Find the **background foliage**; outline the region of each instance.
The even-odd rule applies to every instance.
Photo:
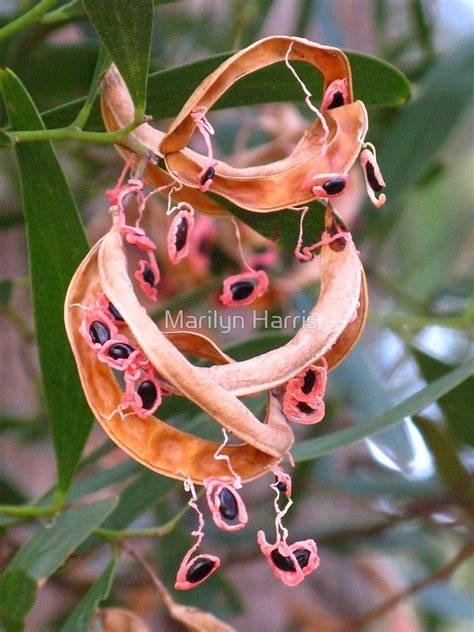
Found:
[[[367,269],[372,303],[368,331],[346,363],[331,375],[327,417],[323,425],[299,436],[295,476],[299,508],[288,517],[293,534],[317,539],[323,561],[319,572],[289,596],[256,557],[255,531],[269,524],[268,499],[257,483],[249,492],[254,524],[230,540],[211,528],[206,539],[209,549],[219,550],[225,569],[198,589],[175,599],[207,609],[241,629],[336,629],[365,627],[418,630],[467,630],[474,613],[469,593],[473,586],[473,564],[461,564],[474,553],[472,523],[474,512],[472,474],[474,434],[472,341],[474,310],[472,295],[472,116],[473,12],[468,2],[405,0],[194,0],[175,2],[104,0],[40,1],[0,2],[0,56],[3,102],[0,113],[2,154],[0,177],[0,312],[2,345],[0,423],[0,624],[7,630],[83,630],[99,604],[129,607],[149,621],[152,629],[168,629],[169,621],[144,570],[118,548],[118,541],[137,542],[169,588],[173,585],[176,562],[185,550],[194,519],[185,513],[186,499],[179,484],[157,476],[125,458],[95,428],[82,395],[62,323],[62,303],[70,277],[92,241],[107,228],[103,190],[115,182],[122,166],[101,125],[96,98],[97,77],[109,57],[117,62],[134,97],[137,123],[146,111],[157,120],[174,116],[193,88],[232,51],[269,34],[293,34],[350,50],[356,96],[369,104],[370,131],[388,187],[388,204],[379,211],[354,200],[353,233]],[[256,104],[302,100],[289,74],[273,69],[240,83],[219,104],[217,140],[221,154],[232,154],[240,128],[260,112]],[[238,359],[281,344],[282,336],[263,332],[250,341],[235,341],[228,352]],[[283,247],[294,243],[293,215],[252,225],[269,236],[278,222]],[[169,406],[168,416],[195,429],[205,422],[196,410]],[[159,307],[201,307],[204,292],[197,290]],[[310,306],[314,288],[287,298],[287,308]],[[394,597],[395,607],[384,620],[377,607]],[[269,591],[262,600],[262,581]],[[250,222],[248,214],[231,209]]]

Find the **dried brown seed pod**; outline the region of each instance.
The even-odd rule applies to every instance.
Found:
[[[119,231],[114,226],[108,234],[94,246],[73,277],[66,299],[65,312],[66,326],[78,367],[82,385],[90,406],[99,422],[113,441],[133,458],[155,471],[168,476],[181,479],[190,477],[198,484],[208,477],[225,476],[228,472],[226,464],[213,458],[218,444],[198,438],[173,427],[154,417],[141,418],[130,412],[124,419],[119,410],[122,393],[109,367],[99,360],[95,351],[85,343],[79,331],[83,315],[83,306],[94,305],[104,292],[120,313],[138,343],[161,376],[179,393],[185,395],[246,443],[226,447],[226,451],[244,481],[258,477],[272,468],[292,446],[293,435],[284,418],[276,398],[270,395],[266,423],[262,423],[233,395],[198,373],[198,369],[189,363],[179,349],[211,359],[215,362],[225,362],[229,359],[212,343],[203,337],[187,332],[170,334],[170,341],[156,326],[139,303],[134,293],[128,273]]]

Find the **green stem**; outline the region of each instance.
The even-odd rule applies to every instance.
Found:
[[[0,41],[12,36],[13,35],[18,32],[25,29],[36,22],[40,18],[50,9],[56,4],[57,0],[43,0],[30,10],[4,26],[5,27],[0,28]]]
[[[0,515],[22,518],[31,518],[55,515],[63,507],[65,500],[65,496],[63,492],[56,490],[53,504],[46,506],[39,506],[34,504],[14,506],[15,505],[0,505]]]
[[[72,1],[59,7],[55,10],[43,16],[41,20],[41,24],[54,24],[70,20],[84,15],[84,12],[81,3],[76,0],[72,0]]]
[[[87,142],[93,142],[105,144],[112,144],[116,143],[122,139],[144,122],[144,120],[136,120],[125,127],[115,132],[106,133],[102,132],[84,131],[76,127],[69,126],[62,128],[38,130],[34,130],[16,131],[8,133],[13,143],[28,142],[59,140],[79,140]]]
[[[123,530],[118,530],[98,529],[94,530],[94,534],[107,540],[112,542],[134,538],[145,537],[163,537],[170,534],[174,529],[183,516],[187,513],[190,507],[186,505],[178,514],[162,526],[150,528]]]

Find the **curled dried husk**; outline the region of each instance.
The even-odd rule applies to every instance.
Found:
[[[142,418],[133,413],[127,413],[125,419],[119,410],[122,393],[110,369],[98,359],[96,351],[85,343],[79,331],[84,314],[83,306],[94,306],[103,292],[119,311],[138,344],[160,375],[176,393],[186,396],[226,428],[245,441],[244,444],[226,446],[225,452],[231,458],[233,466],[244,481],[258,477],[274,467],[291,447],[293,435],[274,396],[270,394],[266,422],[262,423],[233,395],[201,374],[184,356],[176,345],[180,345],[183,352],[192,352],[217,362],[225,362],[229,360],[212,342],[197,334],[173,332],[168,339],[148,316],[136,297],[128,274],[122,240],[116,225],[94,246],[73,277],[66,299],[65,312],[66,327],[76,360],[85,395],[97,419],[111,439],[133,458],[153,470],[170,477],[181,479],[189,477],[200,485],[205,478],[225,476],[229,473],[225,462],[213,458],[219,445],[191,435],[173,427],[153,416]]]
[[[323,114],[329,133],[327,148],[323,147],[325,134],[320,117],[316,118],[288,157],[273,163],[245,168],[234,168],[222,161],[213,161],[212,192],[219,194],[245,209],[257,212],[269,212],[312,201],[315,197],[308,183],[319,185],[318,174],[345,173],[350,169],[359,154],[367,129],[367,114],[363,102],[357,101],[328,111]],[[342,79],[346,81],[350,100],[352,96],[351,78],[349,63],[343,52],[337,49],[318,45],[301,38],[277,36],[262,40],[237,53],[222,64],[201,83],[185,104],[161,143],[160,150],[164,156],[168,171],[188,187],[198,187],[203,170],[209,159],[185,147],[196,128],[195,113],[208,111],[217,100],[240,78],[259,69],[285,59],[306,61],[323,73],[325,90],[332,81]]]
[[[340,250],[331,249],[331,244],[322,246],[320,255],[321,285],[319,297],[308,316],[304,326],[300,328],[291,341],[279,348],[247,360],[233,363],[224,366],[202,367],[197,370],[206,375],[229,391],[240,396],[274,388],[286,382],[303,369],[324,356],[330,369],[338,365],[349,353],[361,335],[365,322],[368,304],[365,276],[356,248],[348,232],[346,236],[344,249]],[[328,229],[332,226],[333,218],[332,210],[329,206],[326,215],[326,225]]]
[[[108,132],[114,132],[131,123],[134,119],[134,105],[126,85],[116,67],[112,65],[105,74],[100,84],[100,102],[103,121]],[[224,208],[197,189],[183,186],[172,194],[175,201],[190,203],[196,211],[216,217],[228,217],[229,213]],[[160,157],[159,147],[165,134],[161,131],[145,123],[129,134],[130,145],[141,149],[141,152],[147,152],[152,156]],[[176,179],[165,170],[150,161],[145,168],[144,179],[152,186],[156,188],[176,185]],[[136,154],[120,145],[116,145],[117,151],[125,161],[130,159],[130,165],[134,170],[138,167],[142,155]],[[167,196],[167,191],[163,191],[163,195]]]

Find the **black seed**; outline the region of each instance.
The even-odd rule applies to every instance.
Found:
[[[200,180],[200,184],[203,185],[209,180],[213,178],[215,174],[215,170],[213,167],[209,167],[206,171],[202,176]]]
[[[311,414],[315,411],[305,402],[298,402],[297,407],[299,410],[305,414]]]
[[[304,378],[303,386],[301,387],[301,391],[306,395],[310,393],[314,386],[316,381],[316,374],[313,370],[308,370],[305,375]]]
[[[154,286],[155,282],[155,278],[153,272],[149,266],[145,266],[143,272],[143,277],[144,281],[152,287]]]
[[[235,519],[238,513],[238,504],[234,495],[225,487],[219,494],[219,511],[222,517],[227,520],[231,520]]]
[[[278,477],[275,477],[276,486],[279,491],[283,493],[286,493],[288,488],[286,483],[278,480]]]
[[[201,557],[196,559],[186,573],[186,580],[191,583],[196,583],[208,576],[213,569],[215,565],[215,561],[204,557]]]
[[[175,237],[175,241],[176,251],[179,252],[185,246],[188,230],[188,222],[186,218],[182,217],[177,227]]]
[[[376,177],[374,167],[371,162],[367,162],[365,166],[366,171],[367,179],[371,188],[372,188],[374,192],[380,192],[383,187],[379,182]]]
[[[124,321],[123,317],[122,316],[115,306],[110,302],[109,303],[108,309],[109,311],[116,321]]]
[[[339,193],[343,191],[346,185],[345,179],[337,177],[329,180],[324,183],[322,187],[328,195],[334,195]]]
[[[331,102],[327,109],[331,109],[339,107],[345,105],[343,93],[339,91],[338,91],[334,93],[334,94]]]
[[[146,410],[150,410],[154,405],[156,401],[157,397],[157,390],[156,386],[153,382],[149,380],[145,380],[138,386],[137,393],[142,401],[142,408]]]
[[[293,553],[297,560],[298,565],[302,568],[306,567],[309,561],[310,553],[310,551],[306,549],[301,548],[293,552]]]
[[[296,572],[296,569],[291,557],[286,557],[281,554],[278,549],[274,549],[271,553],[271,557],[274,564],[281,570],[285,572]]]
[[[239,301],[247,298],[251,295],[254,290],[255,286],[255,282],[251,280],[242,280],[244,281],[239,281],[231,285],[230,290],[233,300]]]
[[[89,333],[93,342],[93,343],[102,345],[106,343],[110,338],[110,331],[108,327],[103,323],[99,321],[93,321],[89,328]]]
[[[127,359],[134,350],[134,349],[131,345],[124,343],[116,343],[109,348],[108,354],[111,358],[116,359]]]

